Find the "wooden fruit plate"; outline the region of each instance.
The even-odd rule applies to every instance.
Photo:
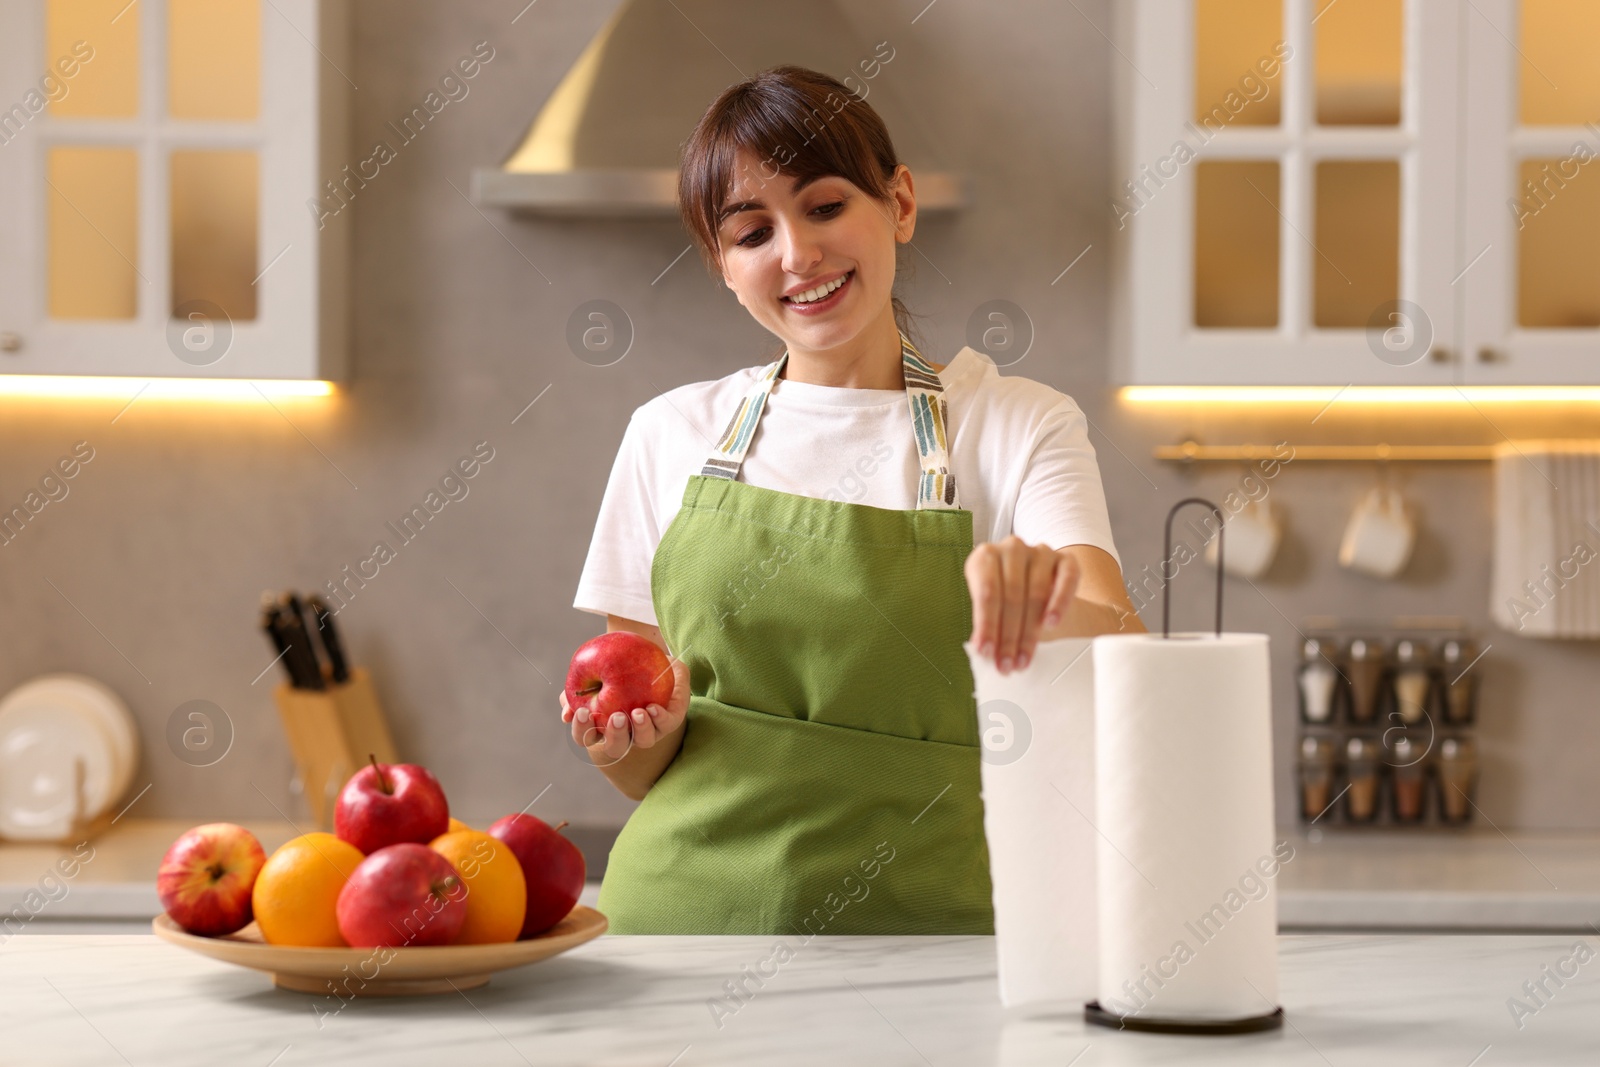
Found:
[[[486,985],[491,973],[546,960],[603,934],[609,923],[603,914],[585,905],[576,905],[568,916],[551,929],[524,941],[479,945],[415,946],[390,949],[302,947],[266,944],[254,922],[236,933],[219,937],[198,936],[185,931],[164,913],[152,920],[152,932],[164,941],[218,960],[270,973],[276,987],[348,999],[352,996],[387,996],[450,993]]]

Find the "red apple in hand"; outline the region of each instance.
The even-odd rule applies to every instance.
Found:
[[[167,914],[187,932],[205,936],[217,936],[233,933],[252,921],[252,889],[266,858],[259,840],[245,828],[228,822],[199,825],[181,834],[164,856],[157,875],[158,896]]]
[[[401,947],[451,944],[460,933],[466,917],[467,887],[448,858],[422,844],[407,842],[379,848],[360,863],[339,893],[336,904],[336,920],[341,935],[353,947]]]
[[[559,832],[567,823],[552,827],[536,817],[523,813],[505,816],[488,827],[489,835],[506,844],[517,858],[523,870],[527,893],[527,908],[519,939],[524,939],[547,930],[558,923],[571,912],[582,890],[586,874],[585,860],[577,847]]]
[[[448,830],[449,816],[448,806],[442,787],[430,772],[420,766],[411,764],[381,765],[370,755],[371,763],[352,776],[342,789],[336,803],[334,818],[335,834],[367,854],[396,843],[427,843]]]
[[[573,710],[586,705],[591,709],[591,724],[602,731],[616,712],[627,713],[654,704],[666,707],[674,693],[675,679],[668,656],[658,645],[641,635],[628,631],[612,631],[592,639],[578,648],[571,660],[565,687],[566,704]]]

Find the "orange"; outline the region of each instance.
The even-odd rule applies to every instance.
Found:
[[[456,944],[480,944],[516,941],[521,930],[527,903],[525,878],[518,859],[508,846],[484,832],[468,829],[445,833],[432,841],[429,847],[446,857],[461,875],[466,887],[466,917]]]
[[[447,832],[454,832],[472,829],[455,817],[449,817]]]
[[[252,908],[263,938],[271,944],[322,947],[343,947],[348,945],[339,932],[336,916],[338,894],[365,855],[353,845],[327,832],[313,832],[294,838],[275,851],[262,867],[252,890]]]

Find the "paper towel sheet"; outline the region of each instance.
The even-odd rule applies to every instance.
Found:
[[[1098,1000],[1108,1011],[1164,1019],[1238,1019],[1268,1014],[1278,1006],[1276,874],[1285,860],[1274,848],[1268,638],[1263,634],[1102,635],[1093,642],[1097,754],[1098,891],[1100,904]]]
[[[1097,923],[1095,867],[1093,658],[1089,639],[1066,639],[1040,643],[1027,669],[1003,676],[968,643],[983,743],[982,794],[993,891],[1000,995],[1005,1006],[1048,1001],[1068,1002],[1074,1011],[1094,995],[1097,973],[1095,943]]]

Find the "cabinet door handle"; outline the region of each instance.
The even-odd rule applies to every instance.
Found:
[[[10,331],[0,331],[0,350],[9,353],[19,352],[23,346],[23,339],[21,335]]]
[[[1508,357],[1503,350],[1489,346],[1482,346],[1477,349],[1477,362],[1482,363],[1491,363],[1506,362]]]
[[[1450,363],[1455,361],[1455,355],[1453,351],[1447,347],[1439,346],[1430,350],[1429,355],[1432,362],[1439,363]]]

